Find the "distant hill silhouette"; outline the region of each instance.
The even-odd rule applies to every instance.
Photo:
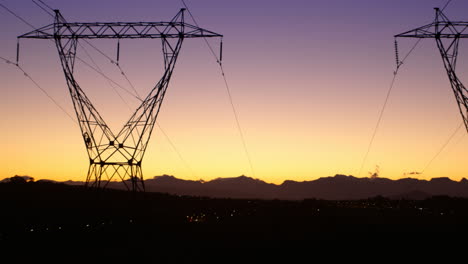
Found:
[[[468,199],[438,195],[423,200],[393,199],[377,196],[366,199],[341,201],[315,199],[291,200],[210,198],[184,195],[180,196],[157,192],[137,193],[112,189],[98,191],[82,186],[82,182],[35,181],[29,176],[16,176],[0,182],[0,201],[2,212],[0,219],[0,246],[3,259],[16,259],[18,263],[36,261],[41,258],[60,260],[81,257],[85,260],[96,259],[111,263],[113,259],[120,260],[156,262],[181,263],[212,259],[218,262],[245,262],[251,260],[258,262],[300,262],[306,259],[331,259],[332,254],[338,252],[347,257],[357,252],[364,256],[371,256],[374,261],[376,252],[383,256],[395,256],[394,252],[388,253],[388,249],[398,245],[395,253],[402,253],[394,260],[408,259],[407,253],[415,253],[415,259],[421,259],[421,255],[435,258],[433,252],[439,252],[445,261],[451,263],[463,257],[466,245],[458,240],[468,234]],[[273,198],[297,198],[301,196],[330,198],[357,197],[356,191],[365,196],[379,191],[368,192],[366,185],[372,187],[402,185],[412,189],[419,185],[428,186],[436,184],[446,188],[453,184],[458,186],[467,182],[455,182],[439,179],[428,181],[405,179],[394,181],[386,179],[362,179],[349,176],[338,176],[303,182],[288,181],[280,185],[271,184],[244,176],[207,181],[188,181],[165,175],[146,180],[149,191],[166,191],[218,196]],[[402,195],[420,197],[427,194],[421,191],[413,191]],[[452,260],[446,256],[455,256],[453,251],[461,254]],[[113,187],[122,187],[122,183],[111,183]],[[271,261],[264,256],[271,256],[275,261]],[[251,258],[256,252],[259,259]],[[142,250],[141,245],[149,245]],[[29,257],[24,262],[22,257]]]
[[[200,180],[196,181],[179,179],[169,175],[161,175],[145,181],[146,190],[150,192],[160,192],[181,195],[200,196],[220,198],[272,199],[291,200],[301,200],[310,198],[332,200],[344,200],[365,199],[370,197],[381,196],[396,199],[424,199],[431,196],[440,195],[445,195],[459,197],[468,197],[468,182],[465,178],[458,182],[445,177],[422,180],[411,178],[405,178],[394,180],[383,178],[358,178],[353,176],[337,175],[330,177],[323,177],[316,180],[302,182],[287,180],[279,185],[269,183],[243,175],[238,177],[230,178],[219,178],[209,181]],[[124,185],[120,182],[111,182],[107,187],[118,189],[125,189]],[[75,185],[80,185],[84,182],[67,181],[66,184]]]

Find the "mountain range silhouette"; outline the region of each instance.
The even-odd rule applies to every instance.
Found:
[[[454,181],[446,177],[434,178],[430,180],[423,180],[412,178],[404,178],[396,180],[385,178],[360,178],[349,175],[337,175],[330,177],[324,177],[314,180],[301,182],[288,180],[279,185],[270,183],[242,175],[238,177],[228,178],[218,178],[210,181],[196,180],[183,180],[170,175],[164,175],[145,180],[146,192],[159,192],[180,195],[199,196],[219,198],[264,199],[296,200],[309,199],[344,200],[365,199],[370,197],[381,196],[394,199],[424,199],[432,196],[443,195],[458,197],[468,197],[468,180],[464,178],[460,181]],[[123,182],[110,182],[107,187],[115,189],[125,189]],[[65,184],[74,185],[83,185],[82,181],[66,181]]]

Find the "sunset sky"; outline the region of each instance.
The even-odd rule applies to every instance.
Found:
[[[359,171],[395,69],[394,35],[433,22],[435,7],[443,7],[447,0],[287,0],[185,0],[200,26],[224,35],[223,65],[253,166],[253,173],[245,154],[220,70],[203,39],[187,39],[184,43],[158,119],[159,123],[179,153],[156,126],[143,162],[144,178],[165,174],[192,180],[245,175],[278,184],[286,180],[305,181],[338,174],[357,175]],[[463,126],[422,174],[409,174],[422,171],[441,148],[462,120],[434,39],[422,41],[400,69],[379,129],[360,177],[366,177],[379,165],[381,177],[395,179],[406,177],[429,179],[435,177],[468,178],[468,138]],[[17,175],[28,175],[38,179],[69,180],[85,180],[89,162],[78,126],[13,65],[0,61],[0,110],[2,114],[0,137],[2,141],[0,179]],[[69,22],[168,21],[183,7],[182,1],[168,0],[80,0],[43,0],[60,11]],[[20,51],[20,65],[48,94],[76,119],[55,45],[52,41],[22,39]],[[118,132],[139,103],[119,89],[126,102],[122,101],[107,80],[82,63],[76,62],[76,79],[112,129]],[[147,94],[161,76],[163,65],[160,40],[121,40],[120,63],[126,74],[141,95]],[[16,56],[16,37],[33,29],[0,7],[0,56],[14,61]],[[52,23],[53,19],[29,0],[0,0],[6,6],[37,28]],[[105,73],[123,86],[131,88],[114,64],[84,43],[86,50]],[[450,19],[468,21],[468,1],[453,0],[444,12]],[[458,63],[458,76],[468,85],[468,42],[461,40]],[[110,56],[115,57],[117,42],[110,40],[92,40],[93,44]],[[407,53],[416,39],[399,39],[400,55]],[[78,57],[92,63],[82,48],[78,48]],[[219,38],[209,41],[215,50],[219,50]],[[186,22],[194,24],[187,15]]]

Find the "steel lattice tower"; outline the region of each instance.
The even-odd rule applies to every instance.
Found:
[[[461,114],[467,131],[468,133],[468,90],[461,82],[456,73],[456,68],[459,43],[461,38],[468,38],[468,33],[464,33],[468,28],[468,22],[454,21],[450,21],[442,12],[439,8],[435,8],[435,20],[433,23],[402,33],[394,36],[397,38],[401,37],[408,38],[428,38],[435,39],[439,50],[442,57],[445,68]]]
[[[184,39],[191,38],[223,37],[219,34],[184,22],[184,13],[185,9],[181,9],[170,22],[119,22],[105,23],[97,22],[93,23],[67,22],[56,9],[54,23],[40,28],[20,36],[17,38],[48,39],[54,40],[57,48],[64,73],[88,155],[90,164],[85,184],[90,187],[103,188],[115,177],[119,177],[128,189],[134,191],[145,191],[141,166],[143,158],[171,77]],[[99,113],[79,85],[74,76],[74,69],[78,40],[83,39],[137,39],[142,38],[161,39],[165,70],[162,77],[152,89],[120,131],[116,135],[111,131]]]

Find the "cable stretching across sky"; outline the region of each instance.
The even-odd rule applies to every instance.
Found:
[[[393,74],[393,77],[385,98],[384,102],[377,121],[376,125],[374,129],[364,157],[357,175],[360,176],[374,141],[377,132],[381,122],[386,107],[392,90],[393,89],[398,71],[410,54],[412,53],[423,38],[419,38],[409,51],[403,58],[402,60],[399,59],[398,46],[396,38],[401,37],[401,33],[400,35],[395,36],[395,48],[396,68]],[[428,164],[424,169],[425,170],[429,165],[442,150],[454,135],[453,133],[442,147],[440,151],[436,155]],[[449,4],[450,4],[452,0],[448,0],[441,10],[441,12],[446,9]],[[468,122],[465,120],[465,124],[468,132]],[[435,24],[437,21],[437,16],[434,22]]]
[[[256,177],[254,168],[250,153],[249,153],[244,135],[239,119],[237,111],[233,101],[232,95],[227,80],[222,63],[222,51],[223,43],[221,38],[220,49],[220,56],[218,57],[214,51],[210,44],[206,38],[204,38],[204,42],[205,41],[211,53],[217,62],[220,68],[221,73],[223,78],[226,90],[232,110],[235,118],[236,124],[245,154],[249,164],[251,171],[253,177]],[[184,0],[181,0],[184,6],[187,10],[193,21],[196,26],[199,26],[193,15]]]
[[[134,91],[136,93],[133,93],[105,74],[97,64],[82,44],[78,43],[94,65],[94,67],[78,56],[75,57],[85,65],[106,79],[110,86],[128,108],[132,109],[128,103],[122,96],[115,87],[116,86],[141,102],[142,100],[136,91],[134,86],[118,62],[116,62],[101,50],[87,40],[83,40],[100,54],[107,58],[111,64],[116,65],[121,73],[125,78]],[[23,68],[18,65],[19,53],[17,53],[17,61],[15,64],[10,60],[0,57],[3,60],[8,64],[14,65],[22,72],[24,76],[31,80],[35,86],[39,89],[63,112],[69,117],[72,122],[78,125],[77,121],[59,104],[57,100],[52,97],[45,89],[41,87],[37,81],[33,79],[31,75],[25,72]],[[191,167],[184,158],[176,146],[163,129],[160,124],[157,124],[159,129],[162,133],[167,141],[175,152],[181,161],[194,178],[196,174],[193,171]],[[5,10],[33,29],[38,30],[33,25],[4,5],[1,5]],[[34,3],[50,16],[54,17],[47,9],[53,12],[55,11],[47,4],[40,0],[41,4],[38,3],[32,0]],[[18,44],[18,48],[17,52],[19,52],[19,41]]]
[[[80,23],[77,28],[75,23],[69,24],[55,9],[56,16],[54,24],[37,29],[29,33],[23,34],[19,38],[55,39],[76,112],[90,159],[90,167],[87,178],[87,183],[99,188],[104,187],[115,177],[119,177],[129,190],[138,191],[144,190],[144,184],[141,169],[141,162],[167,87],[183,40],[185,38],[204,37],[216,37],[221,35],[184,23],[184,8],[169,23],[161,22],[150,24],[146,22],[129,24],[133,29],[143,26],[145,33],[137,31],[137,35],[131,33],[118,35],[119,38],[160,38],[163,42],[164,63],[166,71],[160,82],[156,85],[124,127],[122,131],[115,135],[110,130],[74,79],[73,73],[77,44],[77,33],[81,32],[83,38],[114,38],[109,33],[103,34],[104,31],[92,31],[84,33],[82,26],[86,29],[94,26],[102,29],[102,25],[90,23]],[[128,27],[125,23],[112,24],[108,22],[104,27]],[[150,26],[153,32],[146,30]],[[65,31],[60,31],[63,24]],[[68,37],[68,32],[74,37]],[[179,28],[173,27],[177,23]],[[131,186],[126,185],[128,180]],[[54,34],[49,34],[52,29]],[[55,37],[60,33],[60,38]],[[100,186],[103,180],[104,185]]]

